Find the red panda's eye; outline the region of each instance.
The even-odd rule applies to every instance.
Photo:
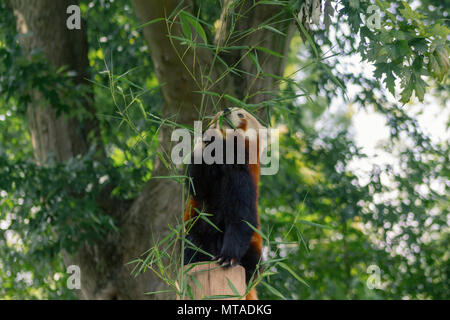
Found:
[[[242,119],[243,118],[245,117],[244,114],[240,113],[238,113],[238,117]]]

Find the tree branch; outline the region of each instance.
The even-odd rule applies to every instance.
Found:
[[[277,91],[279,86],[275,77],[282,76],[286,61],[287,54],[294,29],[294,25],[288,11],[281,6],[266,4],[245,0],[235,3],[231,0],[223,0],[223,7],[215,43],[222,45],[250,47],[250,55],[247,49],[235,50],[230,54],[224,54],[223,57],[230,65],[237,64],[237,68],[241,71],[241,76],[233,75],[233,80],[236,91],[236,96],[251,104],[257,104],[272,97],[272,95],[263,93],[267,91]],[[267,74],[275,75],[273,78]],[[259,48],[269,49],[264,50]]]

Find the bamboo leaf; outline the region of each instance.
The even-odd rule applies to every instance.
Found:
[[[199,35],[201,37],[205,44],[207,44],[207,37],[205,32],[203,28],[197,18],[184,11],[181,11],[180,18],[180,19],[185,21],[185,23],[189,22],[191,25]],[[189,35],[191,35],[190,30],[189,31]],[[183,30],[184,32],[184,28],[183,26]]]
[[[261,283],[272,293],[276,296],[277,296],[283,300],[287,300],[286,299],[283,295],[283,294],[273,287],[266,282],[262,281]]]
[[[310,287],[308,283],[295,273],[289,266],[282,262],[278,262],[277,264],[284,269],[290,273],[295,278],[301,283],[307,286],[308,287]]]
[[[140,99],[136,98],[136,102],[137,102],[140,109],[143,115],[145,120],[147,120],[147,115],[144,108],[142,101]]]
[[[267,25],[263,25],[265,26],[262,26],[262,28],[269,30],[275,33],[279,34],[283,36],[286,36],[286,34],[282,32],[277,29]]]
[[[147,22],[138,26],[137,29],[139,29],[143,28],[152,24],[160,21],[164,21],[166,19],[161,17],[162,18],[157,18]]]
[[[329,229],[334,229],[331,226],[325,225],[320,224],[312,222],[305,220],[300,219],[296,221],[299,223],[304,224],[311,226],[322,228]]]
[[[270,242],[270,240],[268,239],[266,235],[265,235],[259,230],[251,224],[248,222],[244,220],[243,221],[248,224],[251,229],[257,233],[264,239],[268,242]]]
[[[188,20],[184,14],[182,14],[184,13],[180,14],[180,20],[182,29],[184,36],[188,39],[192,39],[192,35],[190,27]]]
[[[240,296],[239,292],[238,291],[228,277],[226,277],[228,284],[231,289],[235,295]]]
[[[267,53],[280,58],[283,58],[283,55],[279,53],[264,47],[258,46],[254,48]]]

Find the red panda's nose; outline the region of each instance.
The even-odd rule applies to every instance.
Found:
[[[223,113],[225,115],[230,113],[231,112],[230,108],[224,108]]]

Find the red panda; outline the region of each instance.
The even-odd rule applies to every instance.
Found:
[[[231,137],[227,133],[231,132],[235,143],[233,152],[236,160],[236,156],[239,150],[236,150],[237,140],[243,139],[245,147],[245,162],[226,164],[225,159],[222,163],[202,164],[194,164],[194,156],[188,169],[190,197],[188,201],[183,220],[188,221],[197,216],[198,212],[205,212],[212,215],[208,217],[220,231],[201,219],[197,220],[191,228],[187,237],[194,245],[211,254],[224,267],[240,264],[245,268],[247,285],[251,278],[256,279],[258,273],[257,266],[261,259],[262,253],[262,238],[249,224],[259,230],[260,224],[257,208],[260,171],[259,156],[263,147],[263,143],[259,135],[259,130],[264,128],[255,117],[245,110],[238,108],[232,108],[219,112],[211,122],[210,129],[215,131],[216,136],[223,138],[223,157],[231,152],[226,142]],[[187,247],[183,258],[185,264],[201,261],[207,261],[212,259],[194,248]],[[256,300],[258,296],[254,287],[245,298],[249,300]],[[252,157],[250,148],[256,146],[256,157]],[[207,146],[208,141],[204,141],[201,146],[202,150]]]

